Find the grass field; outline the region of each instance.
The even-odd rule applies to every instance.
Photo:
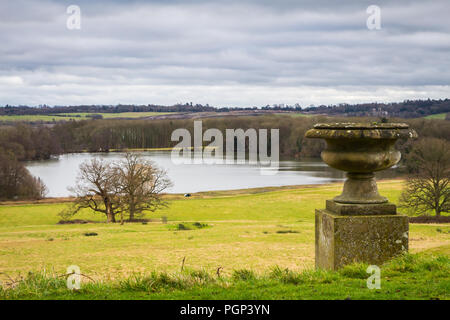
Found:
[[[61,121],[78,120],[86,120],[86,118],[76,117],[60,117],[49,115],[15,115],[9,116],[5,115],[1,115],[0,117],[0,121],[13,122],[36,122],[40,121],[45,122]]]
[[[448,113],[442,113],[438,114],[435,114],[426,116],[425,118],[428,119],[440,119],[444,120],[446,118],[446,114]]]
[[[81,118],[85,118],[90,115],[95,114],[100,114],[102,115],[104,119],[125,118],[139,118],[152,116],[159,115],[170,114],[167,112],[123,112],[121,113],[76,113],[60,114],[58,115],[73,116],[80,116]]]
[[[185,257],[184,269],[201,271],[213,276],[218,267],[222,267],[221,274],[233,289],[222,291],[217,289],[223,285],[214,281],[207,283],[206,287],[193,286],[170,288],[171,292],[157,290],[153,296],[146,296],[144,288],[133,296],[134,289],[117,292],[121,297],[174,298],[188,297],[201,298],[209,295],[214,291],[221,292],[217,297],[226,298],[232,296],[243,298],[239,287],[251,284],[247,298],[271,298],[263,293],[257,293],[257,287],[273,286],[274,298],[300,298],[300,293],[294,290],[297,284],[280,283],[280,279],[269,276],[275,265],[282,269],[288,268],[299,277],[310,274],[314,264],[314,209],[324,207],[324,201],[338,194],[341,188],[340,184],[333,185],[278,189],[277,188],[200,193],[188,198],[180,196],[169,196],[170,207],[149,215],[154,221],[146,224],[130,223],[124,225],[99,223],[59,225],[57,213],[67,205],[63,203],[49,203],[0,206],[0,272],[16,278],[33,270],[42,283],[54,281],[46,278],[50,273],[64,274],[69,265],[79,265],[82,273],[104,284],[100,287],[91,286],[92,294],[102,297],[113,286],[122,288],[126,278],[130,286],[140,287],[145,284],[133,284],[133,274],[149,274],[154,271],[175,277],[187,277],[187,283],[196,283],[190,275],[176,275]],[[410,252],[422,254],[416,259],[425,259],[424,264],[443,264],[445,268],[449,268],[450,240],[450,227],[446,225],[410,224]],[[337,279],[331,286],[323,287],[325,296],[333,297],[345,294],[338,288],[341,284],[356,296],[370,294],[360,288],[363,280],[343,276],[339,273],[315,274],[310,277],[317,277],[317,283],[330,283],[328,277]],[[379,183],[380,192],[396,203],[401,189],[402,181],[383,181]],[[436,295],[446,299],[450,290],[450,279],[448,273],[442,282],[436,281],[425,290],[430,290],[426,295]],[[419,279],[418,273],[399,275],[398,286],[410,278],[403,286],[414,286],[428,278]],[[105,221],[102,216],[85,211],[75,218],[99,221]],[[236,279],[235,271],[244,268],[255,274],[248,279]],[[70,294],[56,286],[46,297],[51,297]],[[310,282],[304,282],[306,297],[314,297]],[[180,222],[192,230],[178,230]],[[162,223],[161,216],[167,216],[168,224]],[[36,285],[33,275],[28,286]],[[84,233],[96,233],[96,236],[85,236]],[[427,258],[431,255],[442,255],[438,258]],[[195,227],[195,222],[199,222],[203,227]],[[35,291],[34,297],[38,296],[43,293]],[[48,273],[42,278],[43,270]],[[354,292],[349,287],[356,286]]]
[[[51,115],[20,115],[8,116],[4,115],[0,116],[0,121],[13,121],[36,122],[40,121],[47,122],[59,121],[80,120],[85,120],[89,119],[88,115],[98,114],[102,115],[104,119],[125,118],[140,118],[152,116],[157,115],[163,115],[168,113],[160,112],[124,112],[122,113],[63,113]]]
[[[174,273],[163,272],[141,273],[116,281],[92,281],[83,277],[81,289],[74,291],[68,290],[65,278],[50,272],[30,273],[17,283],[13,289],[0,287],[0,299],[83,299],[87,300],[102,299],[198,299],[202,300],[221,299],[227,300],[238,299],[262,300],[279,299],[353,299],[443,299],[448,300],[450,296],[450,259],[446,256],[435,256],[420,254],[405,254],[394,259],[382,266],[380,289],[367,289],[367,265],[363,264],[349,265],[335,272],[309,269],[297,272],[275,266],[263,274],[255,273],[248,269],[236,269],[231,276],[218,275],[204,270],[185,269]]]

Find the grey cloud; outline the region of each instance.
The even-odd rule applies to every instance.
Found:
[[[103,1],[28,1],[20,0],[0,2],[0,96],[0,104],[34,103],[69,104],[82,100],[86,103],[172,103],[199,99],[199,102],[220,105],[248,105],[285,102],[320,103],[358,102],[369,98],[388,101],[416,96],[448,97],[450,81],[450,23],[447,17],[450,7],[448,1],[376,1],[381,8],[382,30],[372,32],[366,28],[366,9],[373,1]],[[66,30],[66,7],[74,2],[82,8],[82,29],[74,31]],[[241,101],[232,96],[234,92],[253,92],[255,96],[241,93]],[[383,95],[372,97],[367,91]]]

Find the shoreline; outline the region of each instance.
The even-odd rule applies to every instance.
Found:
[[[343,184],[343,182],[334,182],[336,183],[314,184],[296,185],[274,186],[250,188],[239,189],[221,190],[201,191],[193,193],[189,193],[191,199],[211,198],[216,197],[229,197],[239,195],[247,195],[288,190],[299,189],[307,189],[321,187],[335,187]],[[76,197],[50,197],[37,200],[12,200],[0,201],[0,206],[24,205],[33,204],[42,204],[65,203],[74,201]],[[184,194],[186,193],[173,193],[175,194],[166,193],[162,196],[168,200],[185,199]],[[401,178],[391,178],[387,179],[380,179],[376,181],[379,183],[401,182],[405,180]]]

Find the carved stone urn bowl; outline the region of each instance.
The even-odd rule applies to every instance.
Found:
[[[400,123],[332,123],[330,124],[316,124],[313,129],[308,130],[305,136],[309,138],[320,138],[326,141],[326,148],[321,154],[323,161],[332,167],[347,172],[347,177],[342,194],[333,199],[336,203],[355,204],[379,204],[388,202],[387,198],[379,195],[374,176],[374,172],[390,168],[400,161],[401,153],[395,149],[395,142],[400,138],[417,138],[417,133],[406,124]]]

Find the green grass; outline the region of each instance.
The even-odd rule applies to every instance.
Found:
[[[103,281],[109,285],[130,277],[137,273],[142,275],[154,270],[174,273],[179,271],[183,260],[185,268],[205,271],[212,275],[220,266],[222,276],[232,279],[234,270],[247,269],[257,274],[255,286],[262,286],[265,280],[257,279],[275,265],[299,273],[314,268],[314,209],[323,207],[326,200],[340,193],[342,184],[292,188],[271,188],[231,191],[208,192],[195,194],[190,198],[172,195],[167,197],[170,202],[170,207],[147,215],[153,221],[146,223],[106,224],[104,216],[85,210],[74,218],[100,222],[84,224],[58,225],[59,218],[56,214],[68,205],[63,203],[52,203],[9,205],[0,206],[0,271],[14,278],[25,275],[30,271],[37,274],[46,269],[62,275],[69,265],[78,265],[83,273],[99,281]],[[450,227],[445,225],[410,224],[410,252],[449,256],[450,250]],[[402,181],[380,181],[379,190],[393,202],[397,202],[402,186]],[[203,290],[196,288],[178,292],[173,297],[187,297],[190,292],[200,298],[215,290],[216,283]],[[272,297],[282,297],[282,290],[292,290],[273,280],[267,285],[278,293]],[[236,283],[231,291],[239,297],[239,289],[242,283]],[[172,293],[157,293],[153,298],[170,297]],[[287,297],[299,296],[292,287],[293,293],[286,293]],[[352,280],[344,280],[340,285],[357,283]],[[98,299],[102,295],[105,289],[98,289]],[[167,217],[168,223],[161,222],[162,216]],[[96,233],[96,236],[86,236],[85,233]],[[228,292],[222,292],[222,298],[226,298]],[[178,228],[181,223],[188,228]],[[256,290],[252,294],[259,296]],[[6,279],[0,275],[0,280]]]
[[[296,112],[291,112],[287,113],[274,113],[274,115],[281,116],[297,117],[309,117],[316,116],[313,114],[308,114]]]
[[[440,119],[444,120],[446,118],[446,114],[448,113],[442,113],[438,114],[435,114],[429,115],[424,118],[428,119]]]
[[[22,278],[7,280],[0,292],[0,299],[167,299],[367,299],[450,299],[450,259],[444,255],[405,254],[381,266],[380,289],[371,289],[367,288],[367,278],[371,275],[366,272],[368,265],[362,264],[349,265],[335,272],[309,269],[298,272],[276,266],[262,273],[256,273],[248,269],[235,270],[231,276],[225,276],[203,270],[186,269],[172,273],[164,272],[136,273],[127,278],[115,281],[98,281],[82,276],[81,289],[74,291],[68,290],[65,276],[47,272],[29,273]]]
[[[1,115],[0,117],[0,121],[13,122],[40,122],[38,121],[47,122],[59,121],[80,120],[84,120],[87,118],[67,117],[59,117],[51,115],[10,115],[12,116],[6,115]]]
[[[58,113],[50,115],[14,115],[10,116],[6,115],[0,115],[0,121],[13,121],[36,122],[40,121],[45,122],[61,121],[78,120],[85,120],[90,119],[88,115],[98,114],[102,115],[104,119],[127,118],[140,118],[152,116],[157,115],[163,115],[169,113],[159,112],[125,112],[121,113]]]
[[[81,118],[85,118],[90,115],[96,114],[100,114],[102,115],[104,119],[125,118],[139,118],[152,116],[159,115],[170,114],[167,112],[124,112],[120,113],[62,113],[57,115],[74,116],[80,116]]]

